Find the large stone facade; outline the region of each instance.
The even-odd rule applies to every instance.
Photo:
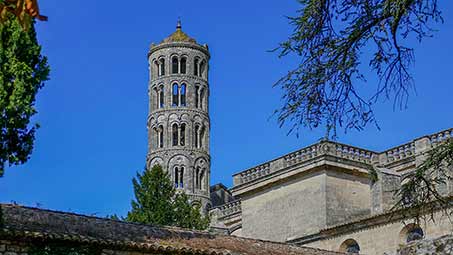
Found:
[[[453,136],[453,128],[438,133],[418,138],[410,142],[382,152],[376,152],[335,142],[323,141],[233,175],[234,186],[230,189],[235,201],[213,208],[210,212],[213,218],[212,226],[234,235],[296,244],[336,251],[347,251],[347,249],[358,249],[365,254],[394,254],[400,246],[408,240],[406,235],[419,235],[424,238],[433,238],[452,233],[453,223],[441,215],[436,215],[436,220],[417,225],[411,224],[410,218],[398,217],[391,217],[390,210],[397,202],[394,193],[400,186],[405,177],[421,164],[430,150]],[[453,183],[448,183],[439,188],[445,197],[453,196]]]
[[[148,123],[148,144],[149,150],[147,158],[147,163],[149,170],[154,164],[159,164],[168,171],[177,189],[183,191],[190,196],[194,203],[200,203],[205,212],[211,207],[209,190],[210,176],[210,159],[209,148],[210,136],[209,101],[208,66],[210,56],[207,45],[201,45],[182,31],[181,24],[178,22],[177,31],[157,45],[152,45],[148,55],[150,76],[149,89],[150,105]]]

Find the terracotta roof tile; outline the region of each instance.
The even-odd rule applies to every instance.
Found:
[[[117,221],[108,219],[54,211],[11,205],[0,205],[3,215],[3,226],[0,230],[0,238],[28,239],[37,240],[51,240],[64,241],[103,245],[107,247],[123,247],[142,251],[165,252],[181,252],[211,255],[224,255],[228,254],[235,255],[256,255],[260,254],[285,255],[302,255],[339,254],[333,252],[272,242],[215,234],[203,231],[194,231],[171,227],[161,227]]]

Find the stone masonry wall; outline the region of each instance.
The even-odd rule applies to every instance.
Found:
[[[359,244],[361,253],[370,255],[395,254],[398,249],[406,245],[406,238],[402,231],[412,222],[406,221],[408,222],[395,222],[382,225],[376,225],[367,227],[367,228],[351,232],[345,232],[339,233],[331,238],[321,240],[304,244],[304,246],[330,250],[335,251],[339,251],[340,247],[346,240],[351,239],[355,240]],[[453,226],[450,220],[445,216],[440,213],[435,216],[435,221],[430,221],[422,222],[419,224],[423,231],[426,239],[434,238],[450,234],[453,234]]]
[[[295,177],[290,180],[272,187],[263,191],[242,198],[242,236],[246,237],[283,242],[288,238],[302,236],[316,231],[326,226],[325,185],[326,177],[325,173],[321,172],[322,173],[310,174],[303,176]]]
[[[415,242],[403,248],[398,251],[398,255],[448,255],[453,254],[453,235],[448,235],[433,239],[424,240],[417,242]]]

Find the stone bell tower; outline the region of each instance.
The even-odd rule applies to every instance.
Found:
[[[209,101],[208,66],[210,56],[207,45],[202,45],[182,31],[181,23],[179,20],[175,32],[158,44],[152,44],[148,54],[150,78],[149,85],[149,114],[147,123],[148,131],[148,146],[147,165],[149,170],[154,164],[159,164],[170,173],[171,179],[177,189],[182,190],[191,198],[192,203],[199,203],[205,213],[211,206],[209,189],[210,181],[210,160],[209,147],[210,136]]]

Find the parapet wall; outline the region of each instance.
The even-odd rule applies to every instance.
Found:
[[[233,192],[267,177],[272,175],[285,169],[294,167],[298,165],[310,162],[314,158],[322,156],[330,156],[335,158],[347,160],[354,163],[377,166],[394,170],[399,172],[407,170],[416,165],[416,156],[421,154],[434,147],[438,144],[448,139],[453,137],[453,128],[415,139],[410,142],[387,150],[382,152],[377,152],[340,143],[328,141],[323,141],[309,146],[270,161],[240,172],[233,175],[233,181],[234,183]]]

